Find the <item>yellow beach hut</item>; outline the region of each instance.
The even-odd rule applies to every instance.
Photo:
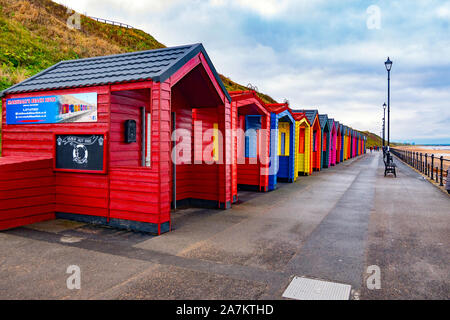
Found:
[[[310,175],[312,172],[312,142],[311,125],[305,114],[296,110],[292,110],[293,116],[296,122],[297,132],[297,143],[298,155],[297,159],[298,167],[298,174],[305,175]]]

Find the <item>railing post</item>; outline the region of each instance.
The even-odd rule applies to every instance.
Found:
[[[420,154],[420,163],[419,168],[420,166],[420,172],[423,173],[423,157],[421,156],[423,156],[421,152]]]
[[[437,184],[438,182],[439,178],[438,180],[439,177],[438,172],[439,174],[439,169],[440,168],[436,167],[436,176],[435,174],[436,179],[435,180]]]
[[[415,168],[418,169],[418,152],[416,152],[415,155]]]
[[[443,157],[441,154],[440,161],[440,186],[443,186]]]
[[[425,175],[428,175],[427,158],[427,153],[425,153]]]
[[[414,168],[417,169],[418,165],[417,167],[418,152],[415,152],[414,155]]]
[[[417,157],[416,157],[417,159],[416,164],[418,172],[420,167],[419,162],[419,152],[417,152]]]
[[[434,164],[434,154],[432,154],[431,157],[431,180],[433,180]]]
[[[416,159],[417,157],[416,166],[418,168],[415,168],[419,171],[420,166],[419,165],[419,152],[417,152]]]

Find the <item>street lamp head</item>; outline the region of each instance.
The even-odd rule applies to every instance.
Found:
[[[386,69],[388,72],[390,71],[392,66],[392,61],[388,58],[390,57],[388,57],[385,63]]]

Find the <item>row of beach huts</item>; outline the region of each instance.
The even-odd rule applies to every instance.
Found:
[[[227,209],[237,202],[239,190],[246,189],[262,192],[274,190],[280,182],[293,183],[305,175],[328,168],[365,153],[366,136],[317,110],[291,108],[288,103],[266,104],[254,90],[229,92],[225,88],[202,44],[183,46],[61,62],[38,74],[2,92],[2,156],[0,160],[0,229],[7,229],[57,217],[160,234],[171,230],[171,215],[177,213],[172,209],[189,206]],[[26,101],[48,101],[47,96],[97,94],[97,118],[89,122],[55,123],[33,118],[32,112],[24,122],[11,118],[18,105],[27,112],[34,110]],[[35,109],[52,107],[35,104]]]

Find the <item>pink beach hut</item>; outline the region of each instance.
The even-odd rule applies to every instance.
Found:
[[[329,166],[335,166],[336,164],[336,159],[337,139],[337,133],[336,122],[332,119],[328,119],[329,126],[331,130],[330,137],[330,149]]]

